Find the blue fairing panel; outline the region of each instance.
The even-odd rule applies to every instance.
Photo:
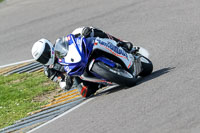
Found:
[[[93,43],[92,39],[86,39],[83,37],[79,37],[75,38],[75,36],[71,34],[67,36],[67,37],[69,44],[70,45],[74,45],[74,46],[81,57],[81,58],[80,62],[74,63],[67,63],[63,57],[63,59],[59,59],[59,63],[63,65],[65,65],[65,70],[68,74],[68,75],[72,76],[73,75],[82,75],[84,71],[87,66],[88,60],[92,51],[93,47]]]

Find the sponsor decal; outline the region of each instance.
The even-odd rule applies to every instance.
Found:
[[[130,68],[131,64],[132,61],[131,60],[128,66],[128,70]]]
[[[81,46],[82,42],[82,38],[81,40],[80,38],[76,40],[76,44],[79,46]],[[81,48],[83,47],[80,47],[81,52],[83,50]],[[84,45],[84,44],[83,43],[83,45]]]
[[[52,47],[52,55],[54,55],[54,47]]]
[[[65,70],[66,70],[68,74],[71,70],[69,67],[70,66],[65,66]]]
[[[101,40],[97,39],[98,43],[106,48],[110,51],[113,53],[111,54],[115,54],[114,55],[122,57],[128,59],[128,55],[127,54],[124,50],[120,49],[116,46],[115,47],[112,43],[108,42],[105,42]]]
[[[52,65],[49,65],[49,68],[53,68],[54,67],[53,63]]]

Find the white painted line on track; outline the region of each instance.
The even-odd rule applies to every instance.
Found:
[[[29,62],[34,61],[34,59],[31,59],[27,60],[18,62],[5,65],[1,66],[0,67],[1,68],[7,67],[20,64],[22,63],[26,63]]]
[[[93,97],[91,98],[90,98],[81,103],[74,107],[70,109],[64,113],[60,115],[45,123],[27,132],[27,133],[31,133],[44,126],[62,117],[65,115],[66,115],[76,109],[89,102],[95,98]]]

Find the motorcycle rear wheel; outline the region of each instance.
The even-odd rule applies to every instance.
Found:
[[[140,58],[142,66],[142,72],[138,75],[142,77],[143,77],[147,76],[151,74],[153,70],[153,65],[151,61],[147,58],[143,56],[140,57]]]

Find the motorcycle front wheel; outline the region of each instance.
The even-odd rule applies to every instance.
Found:
[[[135,85],[136,83],[136,79],[132,74],[125,70],[121,68],[111,67],[106,64],[102,63],[104,62],[97,61],[99,62],[95,62],[91,70],[96,73],[96,74],[109,81],[112,82],[116,83],[123,86],[127,86],[130,87]]]

